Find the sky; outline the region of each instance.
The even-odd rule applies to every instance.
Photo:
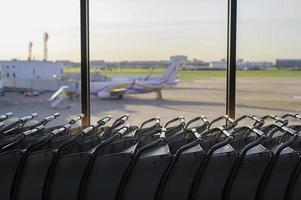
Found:
[[[208,61],[221,59],[226,57],[227,19],[227,0],[222,0],[90,0],[90,47],[91,59],[111,61],[136,60],[168,60],[171,55],[185,54],[191,59],[195,58]],[[43,58],[43,33],[48,32],[50,37],[49,42],[49,60],[67,60],[80,61],[80,9],[79,0],[1,0],[0,15],[1,28],[0,35],[0,60],[16,58],[21,59],[27,59],[28,43],[33,41],[33,54],[36,60]],[[273,61],[277,58],[301,58],[301,0],[239,0],[238,7],[238,42],[237,47],[238,57],[247,60],[262,60]]]

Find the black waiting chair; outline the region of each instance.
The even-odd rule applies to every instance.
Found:
[[[40,144],[38,148],[32,150],[29,154],[25,163],[22,175],[19,181],[16,193],[16,199],[21,200],[28,200],[26,199],[37,200],[42,199],[44,189],[44,185],[46,178],[47,180],[48,171],[55,158],[58,149],[52,146],[53,141],[61,135],[70,130],[75,123],[83,118],[82,113],[75,118],[71,119],[68,123],[59,128],[44,134],[40,140]]]
[[[22,174],[23,167],[27,157],[32,148],[39,144],[34,141],[28,141],[28,144],[19,146],[19,144],[23,142],[25,138],[45,128],[44,126],[40,126],[34,129],[26,131],[18,136],[15,140],[1,148],[0,159],[0,199],[5,200],[14,199],[16,192],[18,181]]]
[[[228,177],[234,165],[238,158],[238,153],[230,144],[233,138],[230,133],[223,128],[214,128],[205,132],[202,137],[205,138],[212,134],[216,135],[224,136],[216,139],[207,140],[201,143],[206,152],[206,159],[194,179],[194,182],[191,189],[189,199],[202,199],[200,198],[209,199],[221,199],[225,185],[226,185]]]
[[[166,139],[165,132],[166,134],[166,129],[163,128],[159,138],[158,139],[144,145],[140,146],[134,154],[131,162],[121,182],[120,186],[118,190],[117,200],[138,200],[142,199],[146,200],[150,199],[154,199],[160,180],[168,166],[171,159],[170,152]]]
[[[274,124],[277,126],[274,131],[280,131],[289,136],[289,138],[284,141],[281,141],[271,149],[273,151],[274,155],[268,167],[265,172],[264,176],[258,189],[257,200],[267,200],[271,199],[276,200],[285,200],[286,196],[287,187],[289,186],[289,182],[300,160],[299,155],[294,149],[290,147],[297,140],[298,136],[297,132],[289,128],[278,122]],[[285,136],[283,134],[282,138]]]
[[[256,198],[257,193],[257,189],[264,174],[272,158],[273,154],[270,150],[267,149],[261,144],[267,137],[265,133],[256,128],[245,126],[235,130],[232,134],[234,135],[242,131],[251,131],[256,134],[255,138],[241,148],[237,144],[235,148],[239,151],[239,156],[238,160],[235,164],[230,176],[225,190],[224,199],[227,200],[239,200],[243,199],[248,200],[252,200]]]
[[[91,157],[83,177],[79,199],[92,200],[101,198],[109,200],[110,199],[114,200],[116,196],[119,186],[123,176],[131,161],[131,159],[137,147],[137,140],[134,138],[129,138],[125,139],[120,139],[105,146],[102,145],[95,148],[92,157]]]
[[[84,173],[91,156],[91,152],[85,150],[93,147],[94,142],[98,143],[102,142],[102,139],[98,138],[92,140],[84,143],[81,142],[98,128],[106,124],[112,117],[106,117],[89,126],[83,130],[78,134],[72,136],[63,142],[55,152],[56,152],[55,156],[52,160],[45,182],[43,195],[43,199],[47,200],[54,199],[58,200],[77,199],[81,185],[82,177]]]
[[[188,198],[190,189],[193,182],[194,178],[205,159],[206,153],[202,148],[200,144],[201,139],[201,135],[197,133],[196,129],[191,129],[196,138],[193,142],[188,143],[184,140],[178,140],[173,142],[169,142],[169,146],[172,154],[173,155],[172,160],[169,164],[168,168],[161,180],[156,195],[156,200],[171,199],[179,199],[184,200]]]

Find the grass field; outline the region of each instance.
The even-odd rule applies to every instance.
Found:
[[[301,71],[270,69],[272,70],[263,70],[241,71],[237,71],[237,77],[241,77],[258,78],[262,77],[271,78],[301,78]],[[95,68],[91,67],[91,72],[96,72],[108,76],[146,76],[150,74],[154,75],[158,75],[164,72],[165,70],[164,68],[160,68],[152,70],[148,69],[138,69],[134,68],[130,69],[122,69],[102,70]],[[179,70],[179,77],[182,79],[200,78],[209,77],[226,77],[226,71],[207,70],[201,71],[189,71]],[[76,68],[66,68],[64,73],[79,73],[81,69],[74,67]]]

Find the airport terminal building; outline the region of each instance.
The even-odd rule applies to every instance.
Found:
[[[0,67],[2,71],[2,75],[3,87],[11,89],[26,89],[31,88],[32,90],[49,91],[54,91],[59,88],[60,80],[63,74],[63,66],[59,63],[48,61],[22,61],[14,60],[12,61],[0,61]]]

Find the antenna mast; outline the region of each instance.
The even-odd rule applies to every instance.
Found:
[[[48,33],[46,31],[44,34],[43,40],[44,38],[43,42],[44,40],[44,52],[43,61],[47,61],[48,57],[48,48],[47,44],[49,37]]]
[[[28,51],[28,61],[32,60],[32,51],[33,43],[31,42],[29,42]]]

